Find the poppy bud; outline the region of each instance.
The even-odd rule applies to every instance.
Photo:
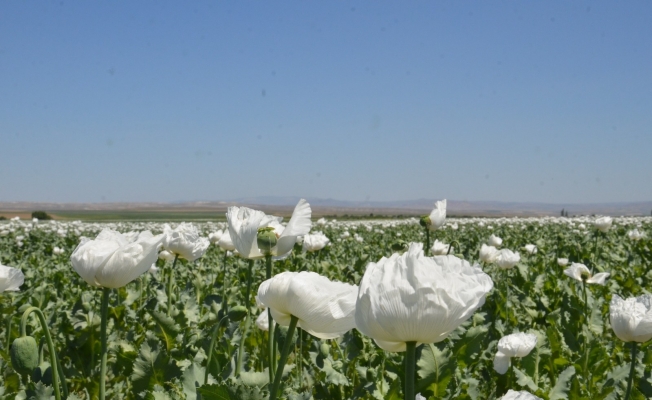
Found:
[[[12,366],[18,372],[22,374],[31,374],[34,369],[38,366],[39,360],[39,355],[38,346],[35,339],[30,336],[25,336],[15,339],[13,342],[10,350]]]
[[[273,228],[269,227],[264,228],[259,228],[257,236],[257,243],[260,250],[263,254],[267,255],[271,254],[271,250],[276,246],[277,242],[277,238]]]

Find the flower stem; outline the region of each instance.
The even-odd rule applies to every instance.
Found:
[[[227,265],[227,251],[224,252],[223,263],[223,269],[222,290],[222,305],[221,309],[225,311],[228,306],[227,289],[227,276],[228,272]]]
[[[100,379],[99,398],[101,400],[105,400],[105,393],[106,375],[108,354],[107,347],[107,331],[108,309],[108,305],[110,290],[109,288],[103,288],[103,294],[101,308],[101,357]]]
[[[415,398],[415,379],[416,357],[416,342],[412,341],[410,342],[406,342],[405,365],[405,382],[404,399],[410,399],[410,400]]]
[[[235,376],[238,377],[240,372],[242,368],[242,364],[244,355],[244,344],[250,323],[250,319],[249,315],[251,312],[250,296],[253,276],[253,272],[254,260],[250,259],[248,264],[247,283],[245,298],[244,302],[248,312],[248,316],[245,318],[245,322],[244,326],[240,340],[238,352],[238,357],[236,365]]]
[[[424,251],[424,253],[427,257],[430,253],[430,231],[428,227],[425,228],[426,236],[426,241]]]
[[[292,339],[298,320],[296,316],[292,315],[290,323],[282,351],[277,370],[278,372],[275,377],[272,388],[271,387],[269,400],[276,400],[278,395],[278,390],[279,390],[284,367],[287,360],[288,354],[292,344]]]
[[[33,312],[37,314],[40,323],[43,330],[52,362],[52,379],[56,400],[60,400],[61,396],[59,386],[59,377],[61,377],[61,381],[64,391],[64,396],[67,397],[68,393],[67,385],[65,381],[49,330],[47,322],[41,310],[37,307],[28,307],[22,315],[20,328],[21,332],[21,336],[26,336],[26,326],[29,315]]]
[[[587,300],[586,285],[587,285],[585,281],[583,280],[582,279],[583,293],[584,306],[585,310],[584,315],[585,321],[588,321],[589,317],[589,312]],[[590,328],[590,324],[588,324],[589,330]]]
[[[176,263],[178,259],[178,254],[176,254],[173,263],[172,267],[169,272],[167,290],[168,303],[167,306],[167,316],[170,316],[171,312],[172,298],[172,292],[173,276],[175,269]]]
[[[275,324],[272,317],[270,308],[267,309],[269,325],[268,334],[268,365],[269,381],[272,382],[274,381],[275,367],[276,356],[274,334],[275,328]],[[270,279],[272,275],[273,264],[272,255],[265,255],[266,267],[266,279]]]
[[[633,384],[633,380],[635,373],[635,366],[637,354],[638,346],[637,347],[637,342],[632,342],[631,363],[630,374],[629,374],[627,390],[624,398],[625,400],[629,400]]]
[[[204,381],[204,385],[206,385],[208,380],[209,371],[212,359],[213,351],[217,336],[219,330],[222,326],[223,322],[227,320],[228,316],[225,315],[218,323],[213,332],[208,350],[208,355],[205,373]]]

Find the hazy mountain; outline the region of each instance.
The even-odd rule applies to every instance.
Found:
[[[229,205],[245,205],[266,210],[278,210],[284,213],[291,212],[292,207],[299,201],[300,197],[292,196],[261,196],[259,197],[246,197],[231,199],[224,201],[202,201],[167,203],[146,202],[142,203],[59,203],[13,202],[0,203],[0,211],[24,211],[43,210],[47,211],[68,210],[174,210],[197,211],[207,210],[214,211],[224,211]],[[522,216],[535,215],[559,215],[562,209],[568,211],[569,215],[588,215],[592,214],[615,215],[650,215],[652,208],[652,201],[644,202],[599,203],[591,204],[518,202],[472,201],[448,200],[448,215],[474,215],[497,216],[518,215]],[[315,215],[363,215],[372,213],[376,215],[417,215],[426,213],[433,208],[436,199],[422,199],[395,201],[355,201],[315,198],[307,198],[313,208]]]

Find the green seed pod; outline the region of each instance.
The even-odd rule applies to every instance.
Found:
[[[38,366],[34,369],[32,374],[32,378],[34,382],[41,382],[47,385],[52,385],[52,368],[48,362],[44,361]]]
[[[328,358],[330,354],[330,346],[326,343],[322,343],[320,346],[320,352],[323,358]]]
[[[259,228],[257,236],[257,243],[259,248],[263,254],[267,255],[271,254],[271,250],[276,246],[277,242],[277,238],[273,228],[269,227],[264,228]]]
[[[429,216],[424,216],[420,218],[419,223],[422,227],[427,228],[431,226],[432,224],[432,222]]]
[[[39,353],[38,346],[35,339],[30,336],[16,338],[13,342],[10,349],[12,366],[18,372],[22,374],[31,374],[34,369],[38,366],[39,360]]]
[[[228,311],[228,316],[230,320],[235,322],[240,321],[246,317],[248,313],[246,307],[242,306],[235,306]]]
[[[398,241],[400,242],[393,243],[391,246],[391,250],[394,252],[404,251],[407,250],[407,243],[403,241]]]

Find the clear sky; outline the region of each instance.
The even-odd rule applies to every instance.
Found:
[[[652,1],[517,1],[513,2],[459,1],[192,1],[65,1],[0,1],[0,201],[58,201],[62,202],[223,200],[247,196],[295,196],[375,201],[426,198],[477,200],[563,202],[643,201],[652,199]]]

